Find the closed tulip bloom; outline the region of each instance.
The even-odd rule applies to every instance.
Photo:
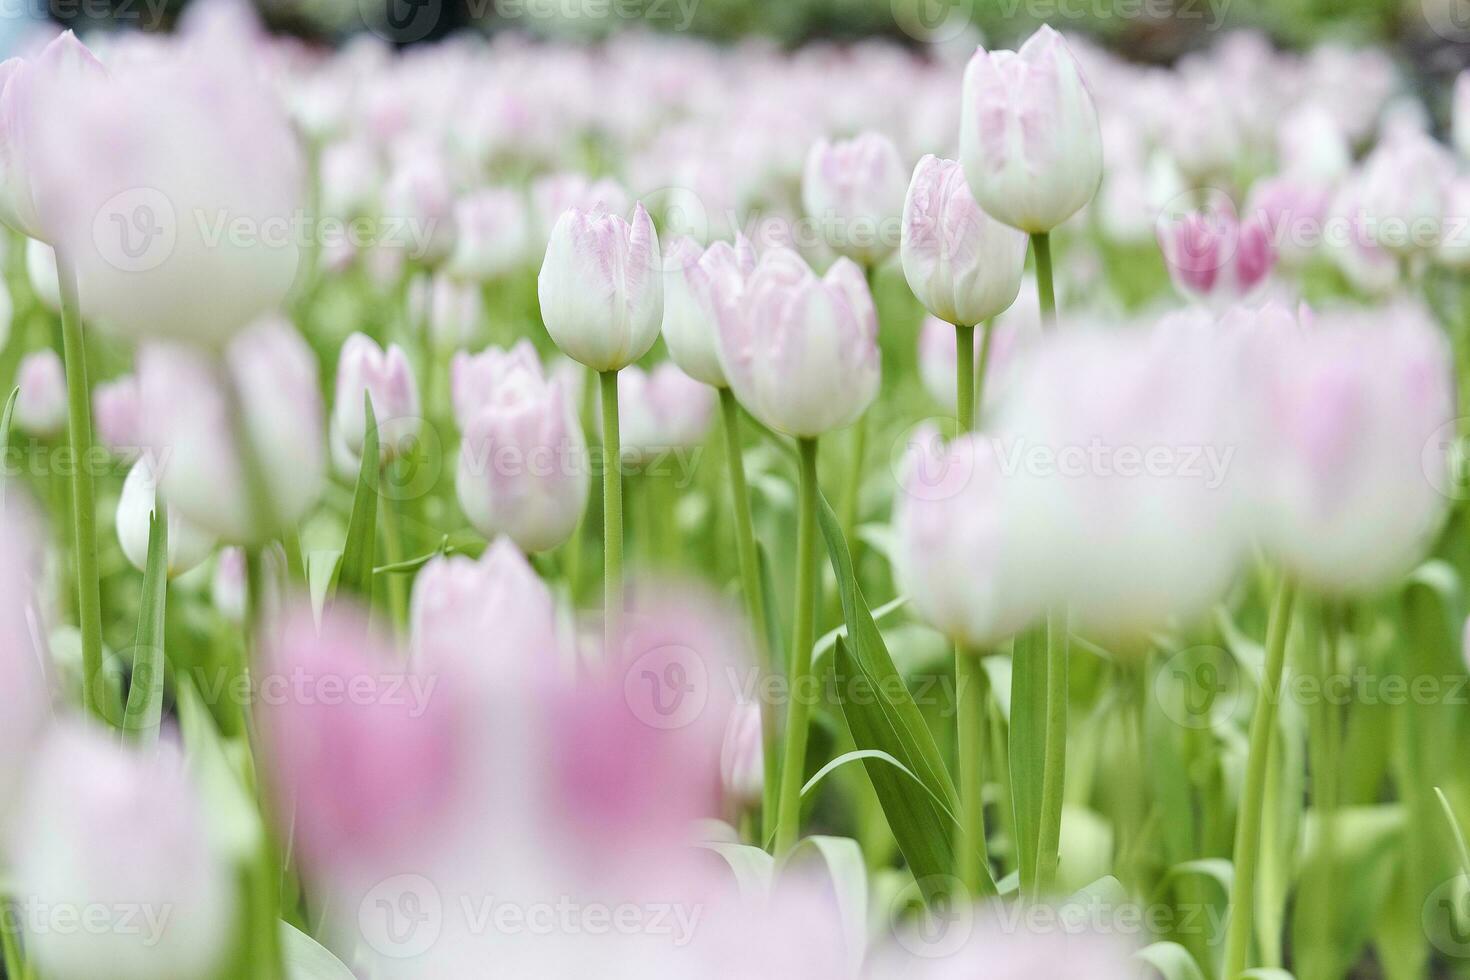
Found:
[[[720,288],[719,355],[730,385],[740,402],[760,421],[789,435],[813,437],[855,422],[877,395],[881,370],[877,339],[877,313],[863,273],[853,261],[840,258],[820,280],[800,257],[784,247],[766,251],[744,289]]]
[[[1448,436],[1456,405],[1449,345],[1426,311],[1403,302],[1371,315],[1320,315],[1313,330],[1276,335],[1265,369],[1257,373],[1257,389],[1245,402],[1257,410],[1252,417],[1251,481],[1257,497],[1256,527],[1262,546],[1312,589],[1333,595],[1369,593],[1391,587],[1424,556],[1445,516],[1449,475]]]
[[[21,361],[17,371],[18,394],[14,410],[14,423],[22,432],[41,438],[53,438],[62,434],[66,427],[68,411],[65,371],[61,359],[53,350],[46,348],[27,354]]]
[[[1021,589],[1022,579],[1015,571],[1023,556],[1007,516],[1006,479],[989,437],[971,433],[945,445],[933,429],[921,430],[911,442],[894,508],[895,568],[898,582],[924,620],[948,637],[973,649],[985,649],[1021,631],[1045,609]]]
[[[415,148],[396,163],[383,187],[380,207],[384,217],[401,225],[400,233],[389,243],[407,252],[408,257],[419,262],[435,263],[445,258],[453,247],[455,234],[453,185],[444,160],[436,151]],[[385,231],[392,231],[391,226],[385,225]]]
[[[78,40],[72,31],[65,31],[54,39],[33,59],[17,57],[0,62],[0,126],[7,134],[0,151],[0,221],[29,238],[51,242],[57,230],[53,223],[43,224],[32,181],[47,164],[36,143],[36,128],[40,123],[40,98],[48,92],[82,79],[105,79],[106,72],[89,49]]]
[[[24,136],[44,164],[31,176],[48,241],[66,254],[75,268],[83,314],[102,326],[134,338],[171,338],[219,349],[251,322],[279,308],[295,277],[299,260],[298,221],[303,204],[305,175],[300,147],[278,101],[242,54],[206,37],[172,47],[159,57],[130,61],[109,77],[93,71],[50,88],[37,107],[37,125]]]
[[[289,827],[304,869],[317,880],[351,882],[429,851],[457,819],[462,777],[471,762],[465,737],[472,722],[465,689],[449,676],[442,660],[425,669],[406,668],[402,656],[371,631],[363,618],[338,606],[324,614],[319,630],[308,607],[290,611],[273,640],[256,679],[256,712],[263,752],[260,762],[282,828]]]
[[[834,251],[866,266],[879,264],[894,252],[898,244],[898,226],[904,206],[904,190],[907,171],[895,145],[885,136],[875,132],[865,132],[850,140],[831,142],[822,138],[808,152],[802,178],[802,203],[807,216],[816,222],[824,240]]]
[[[373,213],[383,179],[377,155],[372,146],[362,140],[345,140],[333,143],[322,150],[319,164],[322,207],[327,214],[343,217],[353,217]]]
[[[1044,25],[1017,52],[977,50],[965,70],[960,135],[960,158],[974,198],[988,215],[1028,233],[1046,232],[1068,219],[1092,199],[1102,175],[1102,144],[1096,109],[1078,64],[1060,34]]]
[[[441,273],[431,277],[421,276],[411,285],[410,306],[416,318],[422,320],[435,347],[441,350],[455,350],[472,339],[484,317],[483,297],[478,284],[457,279]]]
[[[689,377],[719,389],[728,385],[718,354],[715,301],[717,293],[738,294],[756,266],[755,247],[738,232],[734,244],[718,241],[703,249],[690,238],[681,235],[669,244],[665,259],[663,334],[671,358]]]
[[[509,188],[486,188],[460,198],[455,207],[456,243],[447,268],[455,276],[480,282],[496,279],[519,270],[528,263],[530,234],[528,208],[521,194]]]
[[[546,551],[564,542],[576,528],[586,504],[590,466],[585,440],[570,397],[561,383],[546,378],[528,343],[509,352],[488,351],[473,359],[461,355],[454,364],[454,400],[463,431],[455,485],[462,509],[473,525],[488,538],[504,534],[527,552]]]
[[[1322,241],[1333,197],[1333,188],[1330,183],[1306,177],[1278,175],[1256,181],[1251,187],[1246,210],[1247,215],[1265,226],[1268,238],[1282,264],[1286,266],[1299,266],[1315,253]]]
[[[929,312],[948,323],[973,326],[1001,313],[1015,301],[1020,287],[1028,244],[1026,235],[987,216],[974,201],[959,163],[926,155],[914,170],[903,212],[901,254],[904,273],[912,291]]]
[[[118,503],[115,523],[120,546],[128,561],[140,571],[146,568],[151,519],[156,505],[158,478],[150,457],[144,456],[135,463],[125,479]],[[167,508],[167,548],[166,571],[171,578],[190,570],[204,561],[214,549],[216,541],[213,536],[191,525],[172,509]]]
[[[1376,220],[1365,204],[1365,179],[1360,173],[1346,179],[1335,196],[1331,205],[1324,243],[1335,265],[1355,288],[1371,295],[1386,296],[1397,287],[1401,273],[1401,263],[1398,256],[1378,241]]]
[[[142,450],[141,398],[137,378],[133,375],[124,375],[116,379],[98,384],[92,393],[94,428],[99,441],[116,456],[128,461],[136,459]]]
[[[565,354],[599,372],[618,370],[641,358],[656,341],[663,316],[662,278],[659,245],[651,219],[640,202],[631,223],[599,209],[584,211],[575,208],[564,213],[554,228],[538,280],[538,295],[543,320],[552,338]]]
[[[93,917],[89,928],[75,930],[40,928],[25,932],[26,949],[45,976],[65,980],[91,980],[102,975],[120,980],[182,980],[214,974],[235,939],[236,872],[210,842],[203,798],[174,750],[141,752],[100,732],[74,725],[56,729],[35,761],[34,775],[9,850],[15,893],[46,909],[72,909]],[[111,916],[99,928],[94,913],[107,909]]]
[[[741,701],[731,710],[726,727],[721,754],[721,780],[726,800],[743,806],[753,806],[761,801],[764,784],[764,765],[760,703],[755,701]]]
[[[208,357],[178,345],[155,344],[141,349],[137,363],[144,434],[160,470],[160,486],[170,506],[189,522],[231,543],[256,541],[271,529],[257,525],[246,490],[243,467],[218,369]],[[270,318],[246,330],[226,349],[226,365],[241,396],[247,429],[269,488],[274,521],[288,525],[302,518],[318,498],[325,482],[326,445],[316,357],[289,322]]]
[[[717,397],[710,387],[691,378],[671,362],[664,362],[646,372],[633,365],[618,375],[622,449],[624,453],[645,462],[665,452],[691,449],[703,443],[713,420]]]
[[[1174,286],[1186,297],[1223,307],[1249,297],[1265,283],[1275,263],[1275,254],[1269,230],[1263,221],[1255,217],[1239,220],[1232,209],[1213,208],[1207,211],[1194,211],[1175,217],[1161,216],[1157,231],[1159,243]]]
[[[1433,248],[1440,240],[1445,212],[1445,194],[1454,171],[1451,159],[1441,146],[1421,132],[1401,132],[1381,141],[1364,164],[1360,202],[1369,222],[1368,229],[1379,246],[1400,256]]]
[[[360,457],[366,432],[364,393],[370,398],[378,433],[380,455],[384,462],[410,451],[422,423],[417,382],[404,351],[396,344],[390,344],[386,351],[365,334],[358,332],[348,337],[339,354],[332,423],[347,449],[356,457]]]

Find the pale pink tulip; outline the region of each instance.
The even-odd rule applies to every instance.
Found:
[[[371,337],[359,332],[348,337],[339,354],[332,422],[344,445],[355,456],[360,456],[366,432],[365,395],[370,398],[378,434],[380,456],[385,461],[411,451],[422,423],[417,382],[402,347],[391,343],[385,352]]]
[[[663,362],[646,373],[635,365],[625,369],[618,375],[621,445],[624,453],[641,461],[648,461],[664,453],[689,450],[702,444],[713,420],[717,397],[710,387],[691,378],[671,362]]]
[[[884,134],[868,131],[850,140],[831,142],[822,138],[808,152],[802,178],[802,203],[808,218],[815,222],[820,235],[834,251],[866,266],[875,266],[894,253],[898,244],[907,170],[894,144]]]
[[[19,430],[40,438],[56,438],[65,431],[68,417],[67,389],[65,371],[60,357],[51,349],[45,348],[26,355],[21,361],[17,371],[18,394],[14,410],[14,423]]]

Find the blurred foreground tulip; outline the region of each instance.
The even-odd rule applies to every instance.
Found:
[[[129,562],[140,571],[146,568],[151,519],[155,511],[158,489],[158,478],[151,459],[145,456],[135,463],[125,479],[116,512],[116,527],[119,543]],[[215,538],[192,526],[173,510],[167,510],[167,575],[173,577],[188,571],[203,562],[215,548]]]
[[[808,218],[815,223],[823,241],[837,253],[846,256],[866,267],[874,267],[893,254],[898,245],[900,217],[903,211],[906,168],[893,142],[877,132],[865,132],[850,140],[831,142],[820,139],[808,152],[802,178],[802,204]]]
[[[19,393],[15,402],[14,421],[20,430],[36,437],[50,439],[60,436],[66,428],[68,413],[66,378],[61,358],[51,349],[47,348],[27,354],[21,361],[17,371]]]
[[[664,309],[662,331],[671,359],[690,377],[719,389],[728,385],[718,354],[716,301],[719,294],[738,294],[756,266],[755,249],[747,239],[738,235],[734,244],[716,242],[702,250],[691,238],[679,237],[670,242],[665,259],[667,273],[664,288]]]
[[[354,457],[361,455],[366,431],[364,393],[370,398],[378,434],[380,455],[384,462],[410,451],[422,424],[417,382],[402,347],[391,343],[386,351],[365,334],[355,333],[348,337],[339,354],[331,425]]]
[[[1158,228],[1158,238],[1173,284],[1184,296],[1222,306],[1247,298],[1260,288],[1269,275],[1276,260],[1268,225],[1252,216],[1239,221],[1232,208],[1213,208],[1205,211],[1192,211],[1173,218],[1161,217]]]
[[[619,373],[620,407],[622,414],[622,446],[627,456],[646,462],[668,452],[693,449],[703,443],[712,423],[716,398],[712,389],[690,377],[671,362],[664,362],[646,372],[634,365]]]

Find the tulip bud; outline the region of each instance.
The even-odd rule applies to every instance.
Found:
[[[161,749],[145,755],[98,732],[74,725],[56,730],[41,752],[11,846],[12,898],[22,911],[26,949],[45,976],[65,980],[89,980],[101,976],[123,980],[181,980],[214,975],[235,934],[235,877],[224,858],[211,848],[202,798],[173,750]],[[53,928],[51,916],[65,909],[89,925],[83,929]],[[41,914],[34,920],[23,914],[27,907]]]
[[[1347,136],[1338,122],[1328,110],[1316,102],[1306,104],[1289,114],[1277,128],[1277,140],[1282,172],[1297,178],[1323,184],[1335,181],[1348,171],[1352,162],[1352,151]]]
[[[456,350],[473,338],[484,316],[483,298],[478,284],[460,280],[439,273],[431,278],[422,275],[411,284],[410,306],[416,319],[425,322],[432,343],[437,350]]]
[[[649,215],[640,202],[631,224],[619,217],[600,210],[586,212],[575,208],[564,213],[554,228],[537,284],[542,317],[550,335],[565,354],[599,372],[619,370],[643,356],[656,341],[662,318],[662,280],[658,240]]]
[[[735,245],[717,241],[703,250],[690,238],[681,236],[671,241],[665,263],[663,334],[671,358],[690,377],[714,387],[727,387],[727,382],[718,355],[715,302],[716,281],[730,280],[725,291],[738,293],[757,265],[755,251],[749,241],[737,233]]]
[[[130,563],[141,572],[146,568],[151,519],[156,507],[157,477],[150,459],[145,455],[135,463],[125,479],[118,503],[115,522],[120,546]],[[204,561],[215,548],[214,537],[190,525],[171,509],[165,508],[167,515],[167,574],[171,578],[190,570]]]
[[[1048,231],[1065,221],[1093,199],[1102,175],[1102,145],[1097,113],[1080,68],[1061,35],[1045,24],[1016,53],[977,51],[965,69],[959,155],[970,187],[981,208],[996,219],[1030,233]]]
[[[586,504],[590,466],[585,440],[570,399],[562,385],[545,377],[528,342],[507,353],[491,348],[474,359],[462,354],[453,367],[455,411],[464,429],[455,484],[460,504],[470,522],[488,538],[504,533],[528,552],[550,550],[566,540],[576,528]]]
[[[92,394],[94,425],[99,441],[115,455],[127,461],[135,460],[142,450],[141,403],[138,381],[134,375],[127,375],[97,385]]]
[[[1364,204],[1365,181],[1360,173],[1347,178],[1339,189],[1330,208],[1329,233],[1324,239],[1330,255],[1337,267],[1354,287],[1369,294],[1381,296],[1392,292],[1399,282],[1401,264],[1397,256],[1382,245],[1375,232],[1376,220]]]
[[[737,703],[731,711],[725,732],[721,755],[721,780],[726,799],[743,806],[753,806],[761,801],[764,784],[764,763],[760,704],[754,701]]]
[[[349,140],[333,143],[322,150],[319,163],[321,199],[321,206],[326,214],[346,218],[370,214],[375,208],[382,177],[376,154],[371,146],[360,140]]]
[[[1386,589],[1412,568],[1430,546],[1446,514],[1449,461],[1443,433],[1456,415],[1453,375],[1448,343],[1426,310],[1404,303],[1367,315],[1323,314],[1312,331],[1270,333],[1271,346],[1254,378],[1259,390],[1241,402],[1256,410],[1251,419],[1251,482],[1257,496],[1256,525],[1261,544],[1305,584],[1322,593],[1356,595]]]
[[[876,310],[862,271],[851,260],[839,259],[820,280],[800,257],[783,247],[766,251],[743,290],[728,282],[716,289],[721,364],[737,398],[760,422],[795,436],[816,436],[855,422],[876,396],[881,374]]]
[[[1405,255],[1435,247],[1441,236],[1447,186],[1453,174],[1453,166],[1442,148],[1425,134],[1406,132],[1380,142],[1364,164],[1360,202],[1368,222],[1367,229],[1379,246],[1399,255]]]
[[[933,315],[954,324],[975,326],[1007,309],[1018,296],[1029,241],[1024,234],[989,217],[977,206],[958,163],[926,155],[915,169],[903,210],[901,256],[905,276],[913,293]]]
[[[1161,216],[1157,231],[1159,242],[1174,286],[1186,297],[1209,302],[1222,307],[1249,297],[1264,283],[1274,265],[1275,257],[1268,228],[1261,220],[1253,217],[1239,222],[1232,208],[1213,208],[1206,211],[1195,211],[1171,218]]]
[[[55,438],[65,431],[68,415],[67,387],[64,367],[60,357],[52,349],[46,348],[25,355],[16,371],[19,390],[14,410],[14,422],[21,431],[40,438]]]
[[[461,198],[455,205],[456,244],[447,268],[453,275],[478,282],[493,280],[521,269],[528,261],[529,223],[526,204],[519,192],[506,188],[487,188]]]
[[[251,542],[276,529],[258,527],[247,491],[233,423],[220,369],[206,356],[177,345],[155,344],[139,350],[138,375],[144,434],[160,470],[160,487],[169,503],[185,520],[230,542]],[[273,518],[281,524],[295,523],[314,505],[324,484],[326,447],[317,366],[311,349],[287,321],[270,319],[252,326],[232,341],[225,354],[228,376],[238,388],[247,430],[271,496]]]
[[[341,350],[338,362],[332,424],[347,449],[356,457],[361,456],[366,430],[364,394],[370,397],[378,433],[381,458],[386,461],[411,451],[422,423],[417,383],[403,349],[392,343],[385,352],[372,338],[358,331],[348,337]]]
[[[716,402],[715,393],[710,387],[691,378],[671,362],[662,362],[647,373],[635,365],[622,370],[618,375],[621,442],[624,452],[641,462],[646,462],[666,452],[692,449],[702,444],[713,420]]]
[[[200,38],[155,57],[121,65],[111,76],[94,70],[50,86],[34,107],[34,126],[25,130],[25,141],[41,163],[30,175],[48,241],[66,254],[76,273],[83,314],[91,321],[134,338],[171,338],[219,348],[256,318],[279,308],[296,275],[299,255],[298,222],[304,196],[304,166],[297,140],[276,98],[247,59],[215,38]]]
[[[436,151],[416,149],[397,162],[382,190],[382,212],[385,217],[401,226],[405,240],[392,242],[416,261],[434,263],[448,255],[454,242],[453,186],[444,161]]]
[[[1315,252],[1325,232],[1332,198],[1332,188],[1329,183],[1284,174],[1256,181],[1251,188],[1247,214],[1267,228],[1267,236],[1283,265],[1300,266]]]
[[[430,851],[457,818],[470,747],[463,737],[472,721],[463,686],[444,674],[442,662],[432,670],[410,671],[399,654],[374,635],[361,617],[336,607],[326,612],[318,630],[309,608],[288,613],[272,643],[256,680],[256,710],[263,752],[260,764],[282,827],[289,827],[302,864],[310,876],[346,884]]]
[[[823,138],[812,146],[807,156],[802,179],[802,202],[807,216],[816,222],[826,243],[835,251],[871,268],[892,255],[898,243],[898,224],[904,208],[905,167],[896,147],[887,137],[875,132],[866,132],[850,140],[833,143]]]

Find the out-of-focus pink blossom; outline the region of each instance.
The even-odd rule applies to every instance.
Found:
[[[802,178],[802,203],[807,216],[815,222],[823,238],[834,251],[869,267],[883,261],[896,250],[908,171],[890,139],[876,132],[866,132],[850,140],[833,142],[820,140],[809,150]]]
[[[98,384],[92,392],[94,423],[97,439],[114,454],[127,461],[135,460],[142,450],[141,397],[136,375],[124,375],[116,379]]]
[[[447,269],[456,276],[477,281],[488,281],[518,270],[529,263],[529,219],[527,205],[521,194],[508,188],[486,188],[461,198],[455,205],[456,242]]]
[[[719,240],[703,250],[690,238],[681,236],[670,241],[665,257],[664,312],[662,330],[671,358],[690,377],[713,387],[726,387],[728,383],[718,356],[716,294],[738,295],[756,266],[755,248],[743,235],[737,234],[734,245]]]
[[[134,463],[125,480],[118,502],[115,521],[119,544],[128,561],[139,570],[146,569],[151,519],[156,509],[158,490],[158,476],[151,458],[144,456]],[[214,549],[216,538],[190,524],[177,512],[167,508],[167,544],[166,570],[170,578],[188,571],[203,562]]]
[[[42,438],[54,438],[62,434],[66,428],[68,413],[67,390],[64,366],[57,353],[47,347],[25,355],[17,370],[18,393],[14,410],[14,422],[21,431]]]
[[[422,423],[417,382],[403,349],[396,344],[390,344],[386,351],[364,333],[355,333],[347,338],[339,355],[332,422],[344,445],[355,456],[360,456],[366,432],[364,395],[370,398],[378,434],[380,455],[386,461],[411,450]]]
[[[646,461],[666,452],[690,449],[702,444],[713,420],[716,396],[710,387],[691,378],[671,362],[663,362],[646,372],[636,366],[631,366],[618,373],[621,447],[629,456]]]
[[[1232,208],[1215,208],[1205,211],[1194,211],[1173,218],[1161,217],[1158,231],[1159,243],[1175,286],[1185,296],[1222,305],[1233,303],[1254,293],[1268,277],[1275,263],[1275,253],[1267,225],[1253,216],[1239,221]]]

